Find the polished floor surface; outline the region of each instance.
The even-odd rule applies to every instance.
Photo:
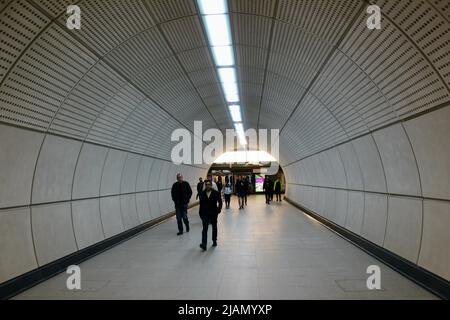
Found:
[[[197,208],[190,210],[191,232],[180,237],[176,237],[176,221],[171,219],[81,264],[82,279],[80,291],[69,291],[66,287],[67,274],[63,273],[19,295],[14,299],[177,299],[184,300],[207,299],[436,299],[432,295],[329,230],[286,202],[265,205],[263,196],[251,196],[245,210],[237,210],[237,199],[233,198],[232,209],[223,211],[219,220],[219,247],[212,249],[210,241],[207,252],[200,252],[201,225]],[[367,277],[366,270],[369,265],[378,265],[381,269],[381,290],[369,291],[366,285]]]

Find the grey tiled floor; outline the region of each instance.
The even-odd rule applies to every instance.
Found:
[[[176,221],[172,219],[81,264],[82,278],[82,290],[73,292],[64,288],[68,274],[61,274],[19,295],[14,299],[172,299],[185,300],[208,299],[436,299],[432,295],[308,217],[298,210],[285,202],[265,206],[263,197],[252,196],[249,200],[249,205],[244,211],[237,210],[237,199],[233,198],[232,209],[222,211],[219,222],[219,246],[204,253],[199,249],[201,226],[197,208],[190,210],[191,232],[180,237],[176,236]],[[366,268],[372,264],[380,265],[382,272],[382,291],[370,291],[366,289]]]

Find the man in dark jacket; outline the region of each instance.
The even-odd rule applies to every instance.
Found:
[[[179,231],[177,235],[183,235],[183,221],[186,227],[186,232],[190,232],[189,223],[187,213],[188,205],[190,201],[192,194],[192,190],[189,184],[183,180],[183,176],[181,174],[177,174],[177,182],[173,184],[171,192],[172,199],[175,205],[177,222]]]
[[[249,190],[250,184],[249,179],[250,178],[246,177],[245,178],[243,181],[244,193],[245,191],[244,198],[244,202],[247,207],[247,199],[249,194]]]
[[[263,188],[265,192],[266,204],[270,204],[271,200],[272,200],[273,196],[274,187],[270,177],[267,177],[264,182],[263,187]]]
[[[196,199],[198,199],[200,195],[203,190],[204,185],[203,185],[204,183],[202,178],[199,178],[199,181],[197,185],[197,194]]]
[[[212,234],[213,246],[216,247],[217,245],[217,219],[222,209],[222,201],[221,194],[213,189],[211,180],[205,180],[205,190],[201,193],[200,198],[200,208],[199,213],[203,223],[202,240],[200,247],[203,251],[207,251],[207,237],[209,224],[211,224],[213,229]]]

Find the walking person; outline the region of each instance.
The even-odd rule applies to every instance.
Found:
[[[202,178],[200,176],[199,181],[197,185],[197,192],[196,199],[199,199],[199,197],[202,191],[203,191],[203,186],[204,188],[203,183],[204,183]]]
[[[270,204],[271,201],[273,197],[273,184],[270,178],[271,177],[267,177],[264,182],[263,187],[263,189],[265,193],[266,204]]]
[[[274,192],[276,196],[276,201],[278,202],[282,202],[281,191],[282,187],[281,184],[281,180],[278,178],[277,178],[274,184]]]
[[[219,177],[217,183],[216,182],[217,187],[217,191],[221,194],[222,193],[223,185],[222,181],[222,177]]]
[[[205,190],[201,193],[200,198],[200,207],[199,211],[200,217],[202,221],[203,226],[202,235],[202,242],[199,247],[204,251],[208,250],[207,249],[207,240],[208,230],[210,223],[212,226],[212,234],[213,246],[217,248],[217,219],[222,209],[222,198],[220,193],[213,189],[211,180],[207,180],[205,183]]]
[[[274,182],[271,177],[269,180],[270,181],[269,192],[270,202],[272,202],[274,197]]]
[[[226,209],[229,209],[230,207],[232,193],[233,189],[231,184],[227,179],[224,188],[224,195],[226,207]]]
[[[212,175],[208,175],[206,180],[205,181],[206,184],[206,181],[210,181],[212,184],[212,186],[213,190],[218,191],[218,187],[216,183],[215,183],[213,178]],[[202,189],[203,192],[206,188],[204,183],[203,187],[203,191]]]
[[[236,182],[236,192],[238,197],[239,209],[239,210],[244,209],[244,198],[246,193],[243,180],[239,177]]]
[[[177,176],[177,182],[174,183],[172,187],[171,192],[172,199],[175,205],[176,214],[178,229],[179,232],[176,234],[179,236],[183,234],[183,221],[186,228],[186,232],[190,232],[189,222],[187,214],[188,205],[190,201],[192,194],[192,190],[189,184],[183,180],[183,175],[179,173]]]
[[[245,206],[247,206],[247,200],[249,193],[250,184],[249,179],[250,178],[246,177],[245,178],[243,181],[244,193],[245,191],[244,196],[244,198],[243,198]]]

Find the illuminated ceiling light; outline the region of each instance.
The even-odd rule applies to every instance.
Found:
[[[199,7],[201,14],[205,15],[224,14],[228,12],[227,4],[227,0],[198,0]]]
[[[209,44],[213,47],[218,46],[232,46],[232,40],[230,28],[228,15],[208,15],[204,17],[205,25],[209,40]]]
[[[244,128],[242,123],[235,123],[235,129],[239,139],[241,145],[243,146],[247,145],[247,140],[245,134]]]
[[[223,83],[222,86],[225,96],[226,101],[229,103],[237,103],[240,101],[239,96],[238,88],[236,83]]]
[[[235,68],[231,67],[226,67],[228,68],[218,68],[220,81],[222,83],[236,83],[237,81],[236,72]]]
[[[197,1],[206,31],[209,45],[213,54],[215,63],[218,70],[220,80],[225,97],[226,103],[233,104],[229,108],[241,146],[247,145],[244,129],[242,122],[242,117],[239,105],[234,105],[240,102],[236,71],[234,67],[235,63],[229,13],[228,11],[227,0],[197,0]]]
[[[242,120],[241,109],[239,105],[230,105],[229,108],[230,112],[233,122],[242,122]]]
[[[233,47],[231,46],[220,46],[216,47],[212,47],[212,51],[214,56],[214,60],[215,60],[217,66],[222,67],[233,66],[235,62],[234,63],[234,58]]]
[[[220,156],[214,163],[220,164],[227,163],[244,163],[248,162],[250,163],[273,162],[278,161],[272,156],[268,153],[263,151],[234,151],[232,152],[227,152]]]

